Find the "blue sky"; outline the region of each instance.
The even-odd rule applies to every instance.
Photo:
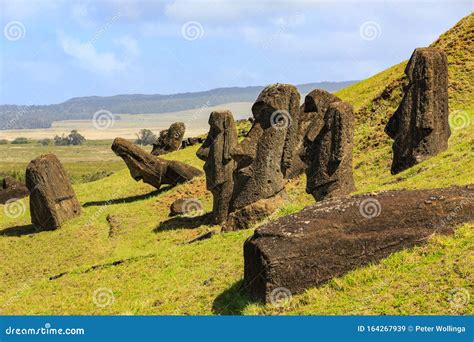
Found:
[[[132,93],[165,94],[205,90],[219,87],[261,85],[279,82],[296,84],[323,81],[340,81],[366,78],[409,57],[414,48],[427,45],[472,10],[470,1],[350,1],[255,1],[245,0],[191,1],[187,0],[165,1],[44,1],[0,0],[1,8],[1,82],[0,104],[46,104],[62,102],[72,97],[97,95],[101,96]]]

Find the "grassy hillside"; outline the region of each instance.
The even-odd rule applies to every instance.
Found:
[[[171,189],[166,187],[158,191],[148,185],[133,181],[127,170],[123,169],[108,177],[92,183],[74,185],[84,212],[57,231],[35,233],[29,223],[28,200],[17,202],[20,215],[15,218],[4,216],[4,207],[0,205],[0,278],[0,313],[5,314],[411,314],[474,314],[472,294],[474,279],[474,223],[459,227],[453,237],[432,237],[427,245],[396,253],[379,263],[356,270],[321,287],[310,289],[279,307],[251,302],[240,288],[243,272],[242,245],[253,229],[217,235],[208,240],[190,244],[186,243],[203,232],[218,228],[199,218],[167,217],[169,205],[178,197],[192,197],[201,200],[206,212],[211,210],[211,194],[206,191],[203,177]],[[384,138],[381,125],[398,103],[400,97],[395,89],[382,96],[387,88],[403,79],[403,65],[397,65],[369,79],[339,92],[339,96],[354,104],[358,112],[354,168],[357,192],[402,188],[424,188],[473,183],[474,155],[474,105],[472,83],[450,81],[462,86],[450,87],[451,117],[461,116],[463,120],[451,120],[452,134],[447,151],[395,176],[390,174],[391,149],[389,141]],[[304,192],[305,178],[301,177],[288,184],[290,201],[269,219],[273,219],[299,210],[314,201]],[[437,44],[445,44],[448,54],[454,56],[458,45],[457,38],[473,31],[466,23],[472,15],[441,37]],[[166,156],[201,168],[202,162],[195,156],[196,146]],[[450,74],[465,73],[472,60],[472,54],[460,63],[450,57]],[[459,306],[452,298],[464,299]],[[383,107],[381,103],[390,103],[390,107]]]

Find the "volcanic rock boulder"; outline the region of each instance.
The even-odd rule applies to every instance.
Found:
[[[206,176],[206,185],[208,190],[212,192],[213,196],[213,220],[215,224],[220,224],[226,221],[229,213],[229,206],[232,195],[233,187],[233,175],[236,165],[235,161],[231,158],[231,151],[237,145],[238,141],[236,128],[233,116],[230,111],[215,111],[211,113],[209,120],[210,130],[205,141],[196,154],[200,159],[205,161],[204,168]]]
[[[185,124],[181,122],[176,122],[171,125],[168,130],[162,130],[159,135],[156,142],[153,144],[153,148],[151,154],[156,156],[164,154],[178,150],[181,146],[185,132]]]
[[[322,89],[315,89],[306,95],[304,103],[300,107],[298,123],[298,143],[293,154],[293,157],[290,168],[287,174],[287,178],[290,179],[294,178],[305,172],[307,165],[301,158],[301,156],[304,150],[304,142],[305,138],[309,133],[312,142],[324,125],[324,115],[326,111],[331,103],[341,101],[341,99],[334,95]]]
[[[29,192],[25,184],[19,181],[12,177],[5,177],[2,182],[2,186],[0,189],[0,204],[4,204],[10,200],[19,199],[28,196]]]
[[[203,174],[200,170],[184,163],[176,161],[169,161],[154,156],[146,152],[136,145],[123,138],[116,138],[112,145],[112,150],[123,159],[129,169],[131,176],[137,181],[142,180],[146,183],[151,185],[159,189],[162,184],[169,184],[174,185],[188,181],[195,177]]]
[[[474,186],[441,189],[388,191],[376,194],[354,196],[328,200],[306,208],[299,212],[261,226],[244,244],[244,285],[254,299],[265,301],[273,301],[280,291],[296,294],[360,267],[379,260],[399,250],[421,244],[427,241],[432,234],[451,234],[455,226],[462,223],[474,221]]]
[[[237,163],[237,168],[234,172],[234,185],[230,208],[229,219],[223,229],[228,230],[247,228],[257,217],[251,216],[255,209],[251,206],[258,201],[268,200],[271,205],[274,197],[283,198],[287,174],[290,167],[294,151],[298,143],[298,117],[300,96],[296,87],[286,84],[275,84],[267,87],[261,92],[252,108],[253,115],[255,119],[249,132],[242,142],[233,148],[231,153],[232,157]],[[260,208],[268,208],[268,215],[275,209],[272,205],[266,206],[259,205]]]
[[[348,103],[340,101],[330,103],[324,115],[324,123],[321,129],[319,120],[314,120],[314,127],[310,127],[310,132],[305,139],[305,148],[302,158],[309,166],[306,170],[307,182],[306,191],[310,194],[317,200],[348,194],[355,189],[352,171],[352,156],[354,125],[354,116],[352,108]],[[314,129],[318,133],[315,135]]]
[[[30,193],[30,208],[32,224],[39,230],[54,230],[60,227],[63,222],[80,215],[81,211],[81,206],[72,187],[65,169],[55,155],[51,154],[45,154],[31,161],[27,167],[26,172],[26,185]]]
[[[392,174],[398,173],[447,149],[450,135],[448,103],[448,71],[446,54],[441,50],[434,48],[417,48],[412,55],[405,70],[409,80],[402,102],[385,127],[385,131],[394,141],[392,148],[393,152],[393,160],[391,170]]]

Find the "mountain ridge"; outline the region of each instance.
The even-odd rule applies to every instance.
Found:
[[[234,102],[253,102],[264,86],[250,86],[246,87],[234,87],[216,88],[204,91],[179,93],[166,95],[162,94],[119,94],[111,96],[96,96],[74,97],[58,104],[25,106],[21,105],[0,105],[0,130],[13,129],[42,128],[50,128],[53,121],[91,119],[94,113],[100,110],[106,110],[116,114],[154,114],[175,112],[192,109],[203,108]],[[342,82],[319,82],[302,84],[297,86],[302,96],[315,88],[320,88],[330,91],[337,91],[358,81],[344,81]]]

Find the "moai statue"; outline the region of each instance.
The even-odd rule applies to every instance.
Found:
[[[63,166],[54,154],[46,154],[38,157],[30,162],[26,170],[26,184],[30,193],[30,207],[32,224],[39,230],[54,230],[60,227],[63,222],[80,215],[81,211],[81,206],[72,187],[68,176]]]
[[[230,111],[215,111],[211,113],[209,120],[210,129],[206,140],[196,154],[200,159],[205,161],[204,168],[206,176],[206,181],[207,189],[211,191],[213,195],[213,215],[214,223],[219,224],[224,223],[227,219],[229,211],[229,205],[233,189],[233,174],[236,164],[231,155],[231,150],[238,144],[237,132],[233,116]]]
[[[229,218],[223,229],[230,230],[246,228],[253,222],[266,216],[276,209],[286,195],[284,189],[288,172],[291,165],[293,154],[298,142],[298,117],[300,96],[296,87],[286,84],[275,84],[267,87],[261,92],[252,108],[254,120],[252,127],[242,142],[233,148],[231,155],[237,163],[237,167],[234,173],[234,188],[231,201]]]
[[[354,116],[352,107],[346,102],[339,101],[331,103],[325,113],[323,127],[319,128],[320,123],[316,119],[315,126],[316,134],[311,127],[310,131],[305,140],[305,150],[301,158],[309,165],[306,170],[307,182],[306,191],[314,197],[317,201],[329,198],[348,194],[355,190],[352,171],[352,157],[354,122]]]
[[[434,48],[417,48],[412,55],[405,70],[409,83],[401,103],[385,127],[385,131],[394,141],[392,148],[393,152],[393,158],[391,173],[396,174],[447,149],[450,135],[448,103],[448,78],[447,59],[444,51]]]
[[[123,159],[127,166],[133,179],[137,181],[142,181],[159,189],[162,184],[169,184],[173,186],[178,184],[183,183],[203,174],[202,171],[190,165],[178,161],[162,159],[154,156],[127,140],[122,138],[116,138],[111,147],[115,154]]]
[[[324,125],[324,115],[326,111],[331,103],[341,101],[341,99],[327,91],[320,89],[315,89],[306,95],[304,103],[301,105],[299,115],[298,126],[298,143],[293,155],[291,166],[287,174],[287,178],[290,179],[294,178],[305,172],[307,166],[306,163],[301,160],[301,155],[304,149],[304,140],[308,133],[312,134],[312,141],[314,138]]]
[[[177,151],[181,147],[183,139],[185,132],[185,124],[181,122],[176,122],[171,125],[168,130],[162,130],[157,140],[153,145],[153,148],[151,154],[157,156],[165,154],[170,152]]]

